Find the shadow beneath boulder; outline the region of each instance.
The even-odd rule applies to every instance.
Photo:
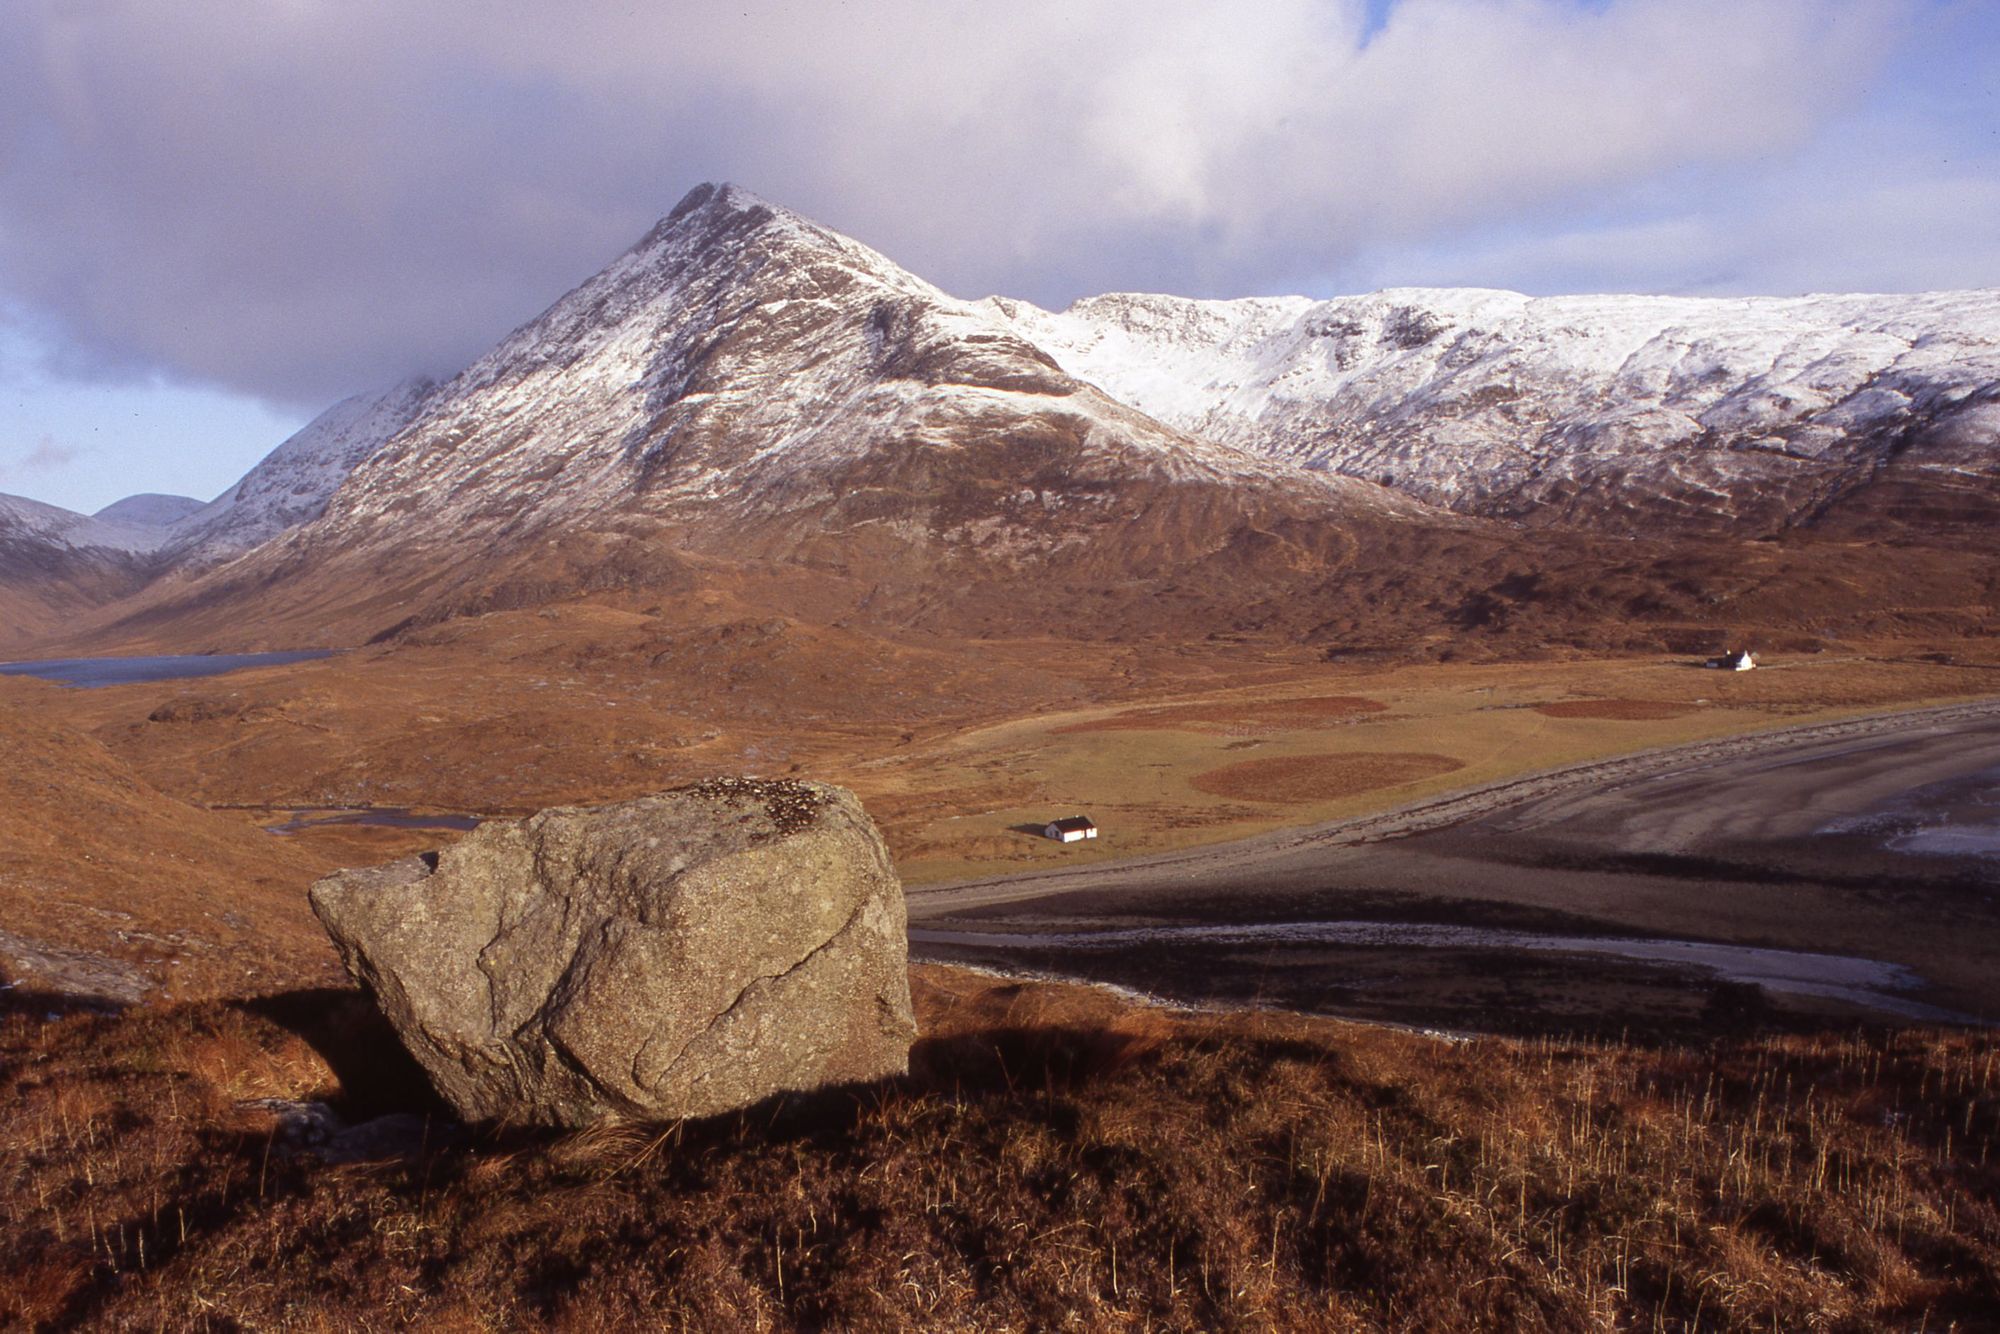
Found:
[[[273,1022],[300,1038],[325,1060],[339,1082],[339,1095],[329,1103],[344,1121],[357,1122],[396,1113],[450,1117],[453,1113],[434,1091],[421,1066],[411,1057],[375,1002],[358,988],[313,988],[240,1001],[241,1008]]]
[[[1119,1031],[1088,1026],[1025,1025],[985,1028],[920,1039],[912,1046],[909,1073],[876,1081],[778,1093],[733,1111],[679,1121],[610,1120],[578,1130],[490,1123],[474,1129],[473,1142],[488,1155],[549,1153],[555,1160],[615,1176],[640,1165],[687,1189],[711,1185],[717,1159],[741,1154],[760,1159],[781,1146],[813,1145],[832,1150],[903,1133],[946,1104],[993,1118],[1027,1118],[1064,1134],[1078,1131],[1080,1111],[1102,1085],[1137,1073],[1172,1037],[1170,1029]],[[1274,1041],[1250,1044],[1265,1057],[1299,1056],[1325,1063],[1324,1049]]]

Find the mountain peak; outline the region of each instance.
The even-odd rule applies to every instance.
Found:
[[[793,241],[809,239],[823,245],[845,240],[797,213],[732,183],[705,182],[694,187],[631,248],[626,254],[652,256],[712,250],[718,240],[759,235],[768,244],[778,233]]]
[[[729,182],[703,182],[690,189],[665,217],[662,223],[672,223],[695,211],[705,208],[733,212],[747,212],[760,209],[776,214],[790,214],[787,210],[742,187]]]

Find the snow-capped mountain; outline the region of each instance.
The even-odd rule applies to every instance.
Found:
[[[421,401],[410,421],[354,466],[322,514],[224,566],[192,592],[177,584],[163,594],[212,603],[243,592],[327,605],[368,583],[374,607],[394,599],[420,619],[453,609],[661,579],[683,557],[814,563],[922,600],[984,578],[1145,578],[1219,559],[1239,576],[1266,550],[1293,569],[1318,569],[1352,543],[1341,524],[1387,522],[1428,509],[1370,483],[1311,471],[1176,431],[1072,377],[985,307],[953,299],[870,249],[732,186],[700,186],[633,248]],[[1221,574],[1203,583],[1226,597]]]
[[[203,502],[192,497],[154,493],[143,493],[124,498],[98,510],[91,517],[99,521],[154,528],[165,528],[181,522],[204,508]]]
[[[81,613],[129,595],[142,586],[168,530],[163,526],[122,522],[117,514],[89,516],[21,497],[0,494],[0,657],[9,654],[13,645],[49,631]]]
[[[142,556],[159,550],[173,538],[172,521],[156,522],[149,516],[162,512],[159,501],[178,501],[185,498],[145,496],[119,501],[91,516],[18,496],[0,495],[0,539],[18,544],[36,544],[67,551],[99,551]]]
[[[1309,498],[1328,513],[1348,505],[1413,508],[1372,486],[1322,476],[1172,430],[1070,376],[984,308],[954,299],[860,244],[731,186],[701,186],[633,248],[435,393],[415,422],[354,470],[320,521],[297,532],[305,546],[509,540],[636,516],[687,524],[679,544],[740,550],[753,527],[760,543],[781,545],[865,526],[927,533],[947,544],[981,544],[994,559],[1056,549],[1131,506],[1130,488],[1261,488]]]
[[[1349,495],[1369,490],[1311,478],[1286,464],[1173,431],[1070,376],[986,309],[953,299],[868,248],[732,186],[700,186],[640,243],[437,392],[416,422],[356,469],[313,534],[317,540],[426,526],[462,538],[485,530],[517,534],[613,511],[774,515],[837,503],[855,510],[854,469],[918,470],[903,498],[923,504],[943,500],[934,483],[977,456],[995,464],[977,483],[1025,490],[1034,507],[1089,503],[1093,478],[1130,472],[1163,483],[1262,481]]]
[[[1307,467],[1364,477],[1463,511],[1558,522],[1742,521],[1776,526],[1809,520],[1892,467],[1951,491],[1972,482],[1991,492],[2000,476],[2000,290],[1903,296],[1699,299],[1634,296],[1532,298],[1504,291],[1405,289],[1318,302],[1300,298],[1208,302],[1147,294],[1092,297],[1056,314],[1002,298],[984,304],[1072,373],[1185,433]]]
[[[585,589],[688,587],[692,568],[781,568],[839,580],[872,615],[957,616],[961,627],[1032,617],[1042,588],[1099,598],[1097,624],[1149,598],[1177,599],[1188,623],[1362,628],[1384,606],[1449,625],[1489,625],[1568,561],[1575,593],[1609,615],[1689,615],[1718,596],[1687,575],[1688,536],[1748,539],[1783,531],[1894,539],[1956,553],[2000,518],[2000,292],[1722,301],[1405,290],[1327,301],[1105,295],[1054,313],[1005,298],[959,301],[861,244],[732,186],[702,185],[625,254],[445,384],[414,383],[338,405],[284,444],[219,500],[119,546],[158,580],[129,613],[154,626],[191,607],[215,618],[248,597],[300,617],[360,617],[368,635],[462,610],[554,599]],[[114,520],[0,510],[0,531],[34,542],[107,542]],[[1613,579],[1590,543],[1611,534],[1667,543]],[[992,617],[966,620],[984,587]],[[1741,552],[1715,568],[1751,569]]]
[[[165,547],[182,562],[207,563],[237,555],[321,514],[349,473],[418,415],[436,387],[432,381],[416,378],[379,393],[356,395],[333,406],[283,442],[223,495],[177,520]]]

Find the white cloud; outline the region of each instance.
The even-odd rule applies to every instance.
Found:
[[[1916,0],[1404,0],[1368,40],[1361,0],[1108,0],[696,3],[296,0],[274,5],[218,0],[15,0],[0,20],[0,293],[67,328],[78,364],[150,366],[292,401],[318,401],[422,367],[451,369],[626,245],[695,180],[725,176],[852,232],[954,291],[1052,298],[1123,285],[1221,293],[1268,290],[1381,251],[1616,193],[1658,174],[1785,158],[1865,91]]]

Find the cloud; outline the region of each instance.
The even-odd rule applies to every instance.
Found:
[[[80,447],[60,443],[51,436],[43,435],[36,444],[22,455],[18,465],[20,472],[40,472],[60,469],[74,462],[86,452]]]
[[[1635,206],[1626,213],[1471,234],[1423,246],[1389,246],[1357,259],[1345,272],[1360,287],[1388,284],[1432,286],[1487,285],[1538,293],[1595,290],[1653,292],[1680,295],[1806,294],[1816,292],[1895,292],[2000,287],[2000,178],[1896,159],[1888,149],[1864,154],[1872,169],[1855,170],[1849,144],[1842,151],[1809,153],[1777,170],[1745,173],[1699,205],[1669,198]]]
[[[50,435],[45,434],[33,445],[19,451],[11,462],[0,462],[0,479],[14,480],[39,477],[64,470],[84,456],[87,451],[81,447],[60,442]]]
[[[557,7],[512,0],[300,0],[254,5],[234,0],[14,0],[0,19],[0,294],[63,331],[69,374],[161,371],[291,403],[314,404],[421,369],[453,370],[634,240],[695,180],[730,178],[858,236],[954,292],[1006,291],[1046,301],[1122,286],[1227,294],[1282,288],[1388,250],[1589,203],[1663,175],[1781,161],[1868,92],[1919,0],[1404,0],[1387,11],[1359,0],[1265,0],[1252,11],[1211,0],[875,0],[867,5],[775,0],[743,6],[579,0]]]

